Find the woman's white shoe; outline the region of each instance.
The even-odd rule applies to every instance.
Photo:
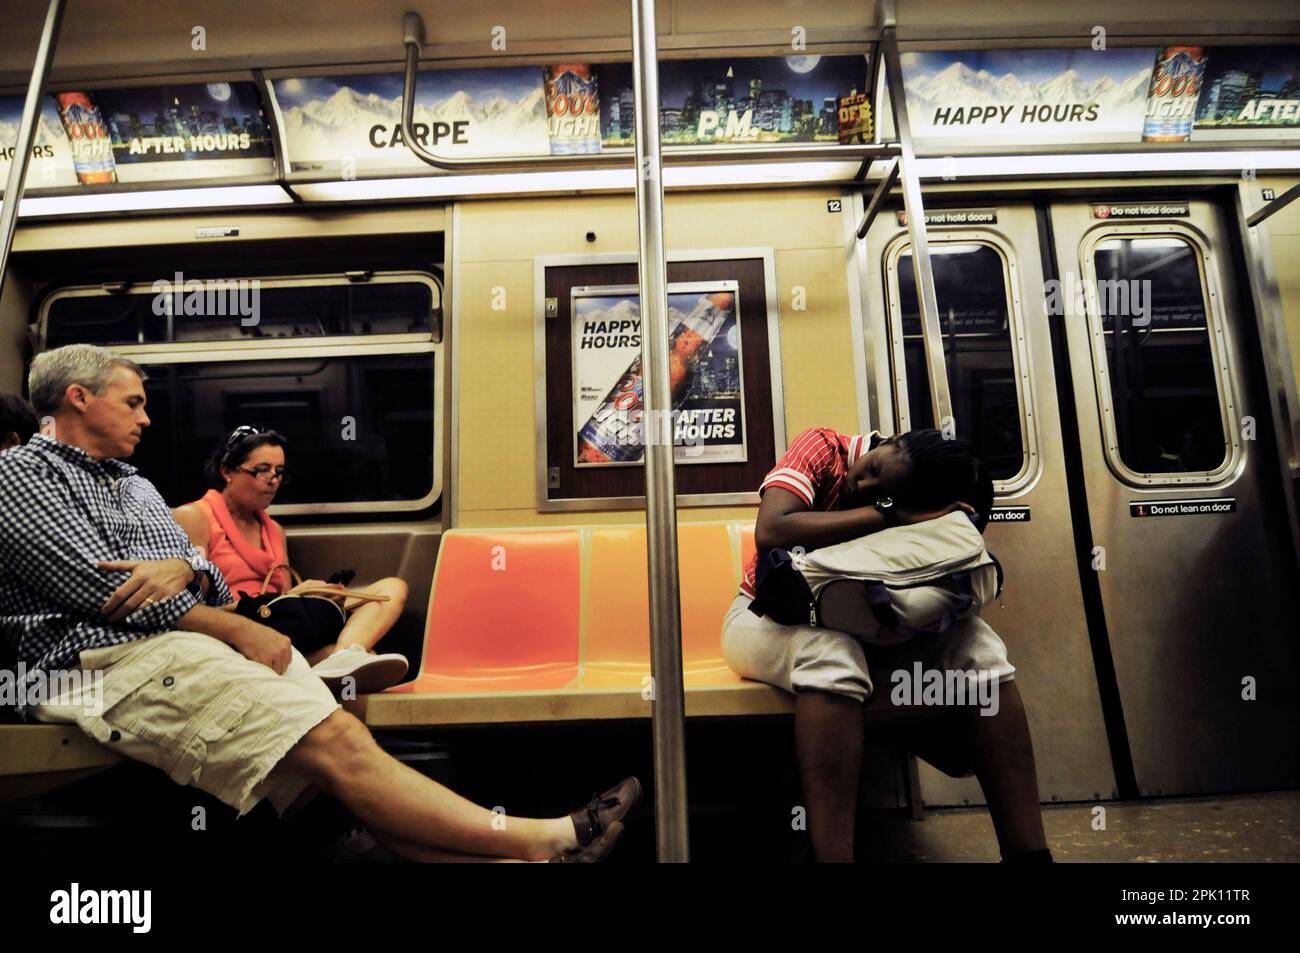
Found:
[[[408,663],[404,656],[397,654],[372,655],[359,645],[349,645],[333,653],[312,667],[312,671],[333,691],[338,692],[349,684],[346,680],[350,678],[354,680],[351,684],[356,695],[377,692],[398,683],[408,670]]]

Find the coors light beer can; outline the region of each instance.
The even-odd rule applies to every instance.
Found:
[[[1163,48],[1159,53],[1149,88],[1142,140],[1148,142],[1165,142],[1186,141],[1191,137],[1206,61],[1204,47],[1175,46]]]

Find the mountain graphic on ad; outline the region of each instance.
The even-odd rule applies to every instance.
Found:
[[[1035,144],[1058,139],[1075,142],[1140,142],[1146,110],[1147,95],[1156,54],[1154,47],[1095,50],[1089,48],[997,51],[949,51],[904,54],[901,59],[913,134],[918,146],[959,142],[965,145],[994,144]]]
[[[366,74],[349,76],[276,79],[272,85],[279,104],[293,170],[336,170],[350,159],[358,172],[432,171],[406,148],[401,130],[402,82],[401,74]],[[427,148],[443,155],[466,157],[550,154],[541,67],[511,67],[487,70],[425,71],[418,79],[414,117],[415,131]]]
[[[26,190],[70,187],[78,184],[71,153],[56,103],[52,97],[46,95],[42,100],[42,108],[37,121],[37,130],[32,150],[32,160],[27,173]],[[0,194],[2,194],[17,141],[25,96],[0,97]]]

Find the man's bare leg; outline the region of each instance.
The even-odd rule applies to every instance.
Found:
[[[809,690],[797,693],[795,721],[796,751],[810,834],[816,859],[820,863],[853,861],[854,827],[858,785],[863,753],[862,703],[851,697]]]
[[[384,753],[359,719],[338,710],[305,735],[281,763],[305,777],[339,800],[374,832],[391,835],[417,845],[464,854],[532,860],[543,860],[579,845],[571,818],[538,819],[514,817],[495,813],[470,802]]]

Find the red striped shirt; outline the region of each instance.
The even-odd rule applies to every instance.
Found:
[[[849,467],[870,448],[876,434],[847,436],[829,428],[814,428],[801,432],[791,444],[785,454],[764,479],[759,489],[760,496],[767,488],[775,486],[795,494],[813,511],[832,511],[838,507],[843,483]],[[756,553],[744,571],[741,591],[752,598],[755,593],[755,576],[758,557]]]

